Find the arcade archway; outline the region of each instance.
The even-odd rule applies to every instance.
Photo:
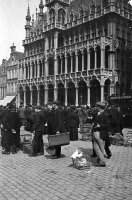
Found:
[[[86,81],[80,81],[78,84],[79,88],[78,86],[78,99],[79,105],[87,105],[87,86],[85,82]]]
[[[49,84],[48,87],[48,102],[50,102],[54,101],[54,85],[53,84]]]
[[[20,99],[20,105],[23,104],[24,104],[24,94],[23,87],[21,86],[19,87]]]
[[[26,105],[29,105],[30,103],[30,87],[28,86],[27,85],[25,89],[26,91]]]
[[[96,103],[96,102],[100,101],[101,95],[101,89],[99,81],[96,79],[91,81],[90,96],[90,101],[91,105],[95,105]]]
[[[37,98],[38,92],[37,91],[37,87],[34,85],[32,88],[32,103],[35,107],[37,104]]]
[[[71,83],[68,83],[68,87],[67,96],[67,100],[68,104],[73,105],[75,105],[76,97],[76,91],[75,86],[73,82],[69,82]]]
[[[104,89],[104,96],[105,102],[107,100],[110,95],[110,86],[111,82],[108,78],[105,82]]]
[[[44,104],[44,85],[40,85],[39,87],[40,93],[39,92],[40,101],[40,105],[43,106]]]
[[[58,100],[62,106],[63,104],[64,106],[65,100],[65,95],[64,84],[63,83],[59,83],[58,86]]]

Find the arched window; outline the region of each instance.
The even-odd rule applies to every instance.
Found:
[[[53,9],[49,12],[49,16],[50,24],[55,23],[55,11]]]
[[[62,9],[60,9],[58,13],[58,20],[61,24],[62,22],[62,26],[65,22],[65,11]]]

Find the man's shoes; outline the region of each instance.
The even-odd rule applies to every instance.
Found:
[[[36,157],[38,155],[34,154],[29,154],[29,157]]]
[[[52,155],[52,159],[56,159],[61,157],[60,156],[54,155]]]
[[[16,151],[12,151],[12,154],[16,154],[18,152]]]
[[[2,154],[4,154],[9,155],[10,153],[11,152],[3,151],[2,150]]]
[[[107,155],[105,154],[104,153],[104,157],[108,159],[111,159],[109,158],[113,155],[111,154]]]
[[[40,156],[45,154],[42,152],[38,153],[37,156]]]
[[[97,157],[97,155],[93,154],[92,153],[91,157]]]
[[[100,162],[95,164],[94,165],[94,166],[101,167],[106,167],[106,163],[102,162]]]

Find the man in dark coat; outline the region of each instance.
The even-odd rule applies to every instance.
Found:
[[[96,154],[98,158],[98,163],[96,165],[100,166],[105,167],[106,165],[104,157],[105,151],[105,140],[106,142],[109,136],[108,131],[109,131],[110,121],[108,115],[105,111],[105,103],[101,102],[99,102],[95,105],[97,105],[99,111],[97,116],[93,125],[93,131],[94,149]]]
[[[4,154],[8,154],[9,152],[16,153],[17,153],[17,149],[21,148],[20,147],[20,128],[22,124],[21,125],[21,121],[19,115],[16,111],[16,110],[15,106],[11,104],[10,106],[9,104],[9,110],[6,112],[5,113],[3,118],[3,122],[4,134],[6,135],[5,142],[6,143],[5,146],[5,151],[1,152]]]
[[[65,129],[64,124],[64,114],[62,110],[59,106],[59,102],[58,101],[54,101],[53,104],[52,110],[51,108],[48,112],[48,134],[50,135],[54,135],[58,133],[63,133]],[[56,158],[59,158],[61,155],[61,147],[60,145],[53,148],[55,148],[55,155],[52,157]]]
[[[73,141],[78,140],[78,134],[79,120],[78,115],[75,111],[73,107],[72,106],[69,110],[68,108],[68,113],[66,118],[65,125],[66,130],[69,132],[70,136],[70,140]]]
[[[33,125],[34,135],[32,143],[32,153],[28,156],[33,157],[39,155],[44,155],[44,150],[43,135],[45,128],[45,124],[47,120],[44,114],[41,110],[41,107],[40,106],[36,106],[35,109],[35,113],[33,115]]]

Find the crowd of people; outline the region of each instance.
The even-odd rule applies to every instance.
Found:
[[[92,136],[93,152],[92,156],[97,157],[97,165],[103,167],[107,166],[106,165],[104,157],[111,158],[112,154],[109,147],[110,145],[110,135],[113,135],[118,132],[118,133],[122,134],[123,124],[123,116],[121,111],[118,105],[108,105],[102,102],[97,102],[94,107],[82,106],[76,107],[71,105],[65,106],[60,106],[59,101],[53,101],[42,107],[40,106],[36,106],[34,107],[30,105],[25,107],[22,104],[18,109],[13,105],[9,103],[6,107],[0,106],[0,114],[1,136],[2,154],[6,154],[15,153],[20,150],[20,130],[21,126],[24,126],[26,130],[33,133],[32,148],[30,156],[32,157],[40,155],[44,155],[44,149],[43,136],[44,134],[53,135],[60,133],[69,132],[71,142],[72,141],[78,140],[78,127],[81,133],[83,134],[83,128],[85,123],[90,123],[92,128],[91,130]],[[61,155],[61,145],[54,147],[55,153],[54,158],[59,158]]]

